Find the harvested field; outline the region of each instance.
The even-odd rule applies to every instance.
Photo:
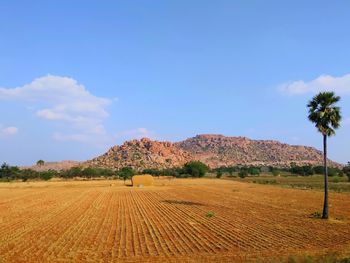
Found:
[[[350,195],[345,193],[330,193],[330,212],[334,219],[326,221],[309,217],[312,213],[322,208],[322,192],[309,190],[286,189],[265,185],[257,185],[225,180],[207,179],[176,179],[172,180],[156,179],[155,186],[143,188],[124,187],[122,182],[113,181],[15,183],[0,183],[0,262],[52,262],[168,262],[172,261],[197,262],[216,261],[220,262],[245,261],[249,259],[262,259],[300,253],[321,254],[329,250],[343,252],[348,250],[350,243]]]

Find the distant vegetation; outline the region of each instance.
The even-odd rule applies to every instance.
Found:
[[[323,166],[299,166],[293,165],[288,168],[280,168],[268,166],[245,166],[241,165],[216,168],[210,170],[208,166],[198,161],[193,161],[186,163],[183,167],[163,169],[145,169],[141,171],[134,170],[130,167],[124,167],[119,170],[115,170],[99,168],[87,168],[83,169],[79,167],[74,167],[68,170],[57,171],[51,170],[38,172],[30,169],[20,169],[15,166],[11,166],[5,163],[0,167],[0,181],[5,181],[20,180],[24,181],[31,180],[49,180],[53,178],[60,178],[64,179],[81,178],[89,179],[96,178],[105,178],[127,180],[136,174],[149,174],[155,176],[172,176],[178,178],[200,178],[206,176],[207,173],[218,178],[234,177],[245,178],[256,178],[263,174],[262,178],[267,175],[274,176],[301,176],[306,177],[323,173]],[[334,178],[347,176],[347,179],[350,183],[350,161],[349,164],[342,169],[336,168],[328,168],[328,172],[329,176]]]
[[[216,168],[212,170],[213,172],[218,173],[218,172],[223,173],[229,176],[233,176],[234,175],[243,178],[247,176],[257,176],[263,173],[265,174],[270,173],[275,176],[286,174],[291,174],[303,176],[308,176],[316,174],[323,174],[323,166],[313,166],[309,165],[305,166],[297,166],[293,164],[288,168],[281,168],[269,166],[268,167],[264,166],[243,166],[241,165],[225,167]],[[328,176],[342,176],[345,174],[345,170],[350,170],[350,164],[342,169],[334,167],[328,167]]]
[[[0,180],[5,181],[20,180],[24,181],[31,180],[49,180],[55,177],[58,178],[68,179],[73,178],[85,178],[89,179],[94,178],[104,178],[123,179],[124,181],[131,178],[134,174],[150,174],[154,176],[172,176],[180,178],[195,177],[199,178],[204,176],[209,170],[209,166],[197,161],[192,161],[187,163],[182,168],[174,168],[162,170],[151,169],[147,169],[138,172],[129,167],[124,167],[119,170],[106,169],[100,168],[92,168],[90,167],[83,169],[79,167],[74,167],[68,170],[64,170],[58,171],[54,170],[42,171],[37,171],[30,169],[20,169],[16,166],[11,166],[5,163],[0,167]]]

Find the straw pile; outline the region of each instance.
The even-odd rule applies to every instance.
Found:
[[[132,184],[134,187],[151,186],[155,183],[154,182],[153,176],[149,175],[136,175],[132,177]]]

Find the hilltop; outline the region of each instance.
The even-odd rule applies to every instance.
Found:
[[[161,169],[181,166],[194,158],[188,153],[177,147],[172,142],[162,142],[148,139],[147,137],[140,140],[136,140],[126,141],[123,145],[119,146],[118,145],[111,148],[104,154],[98,157],[83,163],[81,167],[97,167],[115,169],[119,169],[123,167],[128,166],[139,170],[147,168],[152,168]]]
[[[52,170],[60,171],[61,170],[68,170],[72,168],[72,167],[79,166],[80,162],[76,161],[68,160],[63,160],[65,161],[53,162],[46,162],[42,165],[38,165],[26,166],[19,167],[22,169],[31,169],[39,172],[43,171]]]
[[[287,167],[294,163],[297,165],[322,165],[323,156],[322,152],[312,147],[296,145],[291,145],[271,140],[254,140],[244,137],[229,137],[221,135],[211,134],[203,134],[176,143],[156,141],[145,138],[138,140],[127,141],[123,144],[112,147],[104,154],[81,164],[82,167],[98,167],[114,169],[119,169],[126,166],[139,170],[150,168],[162,169],[181,166],[185,163],[192,160],[199,160],[214,168],[222,166],[243,165],[258,165],[282,167]],[[329,161],[330,166],[340,166],[335,162]]]
[[[322,165],[323,160],[323,156],[322,152],[312,147],[297,145],[291,145],[272,140],[254,140],[244,137],[230,137],[214,134],[202,134],[174,144],[179,148],[188,152],[197,159],[207,164],[211,167],[215,167],[236,165],[240,164],[245,165],[260,165],[282,167],[287,167],[294,163],[299,166],[304,165]],[[330,161],[330,166],[337,166],[340,164]]]

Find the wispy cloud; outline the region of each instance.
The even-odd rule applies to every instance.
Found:
[[[152,139],[154,139],[154,133],[145,128],[135,128],[137,129],[133,129],[120,132],[115,135],[116,138],[125,140],[134,139],[140,139],[146,137]]]
[[[17,134],[19,130],[18,128],[13,126],[11,126],[2,128],[0,126],[0,135],[5,136],[13,136]]]
[[[67,135],[60,133],[55,133],[53,136],[54,139],[63,140],[71,140],[83,142],[90,141],[86,138],[91,138],[91,135],[99,135],[101,136],[106,134],[105,128],[103,122],[109,115],[106,109],[112,102],[110,99],[96,96],[92,94],[82,85],[72,78],[59,76],[48,75],[34,80],[30,83],[20,87],[12,88],[0,88],[0,100],[4,100],[19,101],[25,103],[26,107],[35,111],[35,115],[40,118],[49,121],[62,123],[79,132],[80,136],[72,135]]]
[[[308,93],[317,93],[321,91],[333,91],[339,94],[350,94],[350,73],[340,77],[335,77],[328,75],[322,75],[313,80],[307,82],[307,81],[300,80],[287,83],[281,84],[278,89],[283,93],[290,95],[300,95]]]

